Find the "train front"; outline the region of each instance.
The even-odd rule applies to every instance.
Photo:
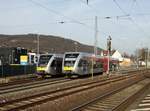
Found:
[[[40,54],[38,57],[37,71],[37,74],[43,76],[44,76],[47,65],[52,56],[51,54]]]
[[[65,53],[63,60],[62,71],[63,73],[69,77],[70,77],[76,74],[76,69],[77,59],[79,55],[79,53],[75,52],[71,52],[69,53]]]

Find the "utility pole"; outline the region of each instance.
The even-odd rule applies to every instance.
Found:
[[[147,56],[148,60],[148,68],[149,66],[149,48],[148,51],[148,58]]]
[[[87,6],[88,4],[88,0],[87,1]]]
[[[144,52],[145,56],[144,54],[145,58],[145,67],[147,70],[147,61],[148,57],[147,59],[148,55],[148,49],[146,48],[145,47]]]
[[[112,39],[110,35],[107,39],[107,53],[108,51],[107,56],[108,60],[107,58],[108,62],[107,69],[107,73],[109,76],[110,66],[110,60],[111,48],[111,41]]]
[[[37,63],[36,64],[38,68],[39,56],[39,49],[40,51],[39,47],[40,45],[39,44],[39,40],[40,36],[41,35],[37,34],[37,53],[36,58],[37,60],[36,61]]]
[[[39,56],[39,39],[40,35],[38,33],[37,35],[37,53]]]
[[[94,51],[95,57],[97,54],[97,42],[98,30],[97,20],[97,16],[95,16],[95,36],[94,47]]]
[[[147,51],[146,60],[146,68],[148,68],[149,55],[149,49],[147,47]]]

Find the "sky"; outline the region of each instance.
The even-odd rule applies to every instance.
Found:
[[[150,26],[150,0],[89,0],[89,3],[87,5],[86,0],[0,0],[0,34],[23,34],[34,33],[60,36],[66,38],[72,39],[84,44],[90,45],[94,45],[95,31],[95,16],[97,16],[98,34],[98,47],[106,49],[106,44],[108,36],[112,36],[112,48],[118,50],[122,53],[125,52],[133,55],[136,49],[142,47],[146,47],[150,48],[150,30],[149,32]]]

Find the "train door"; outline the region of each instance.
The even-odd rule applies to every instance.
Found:
[[[60,58],[55,58],[52,63],[51,65],[52,69],[54,72],[55,73],[61,73],[62,69],[62,60],[64,59]]]
[[[82,74],[87,74],[88,65],[86,60],[81,59],[79,62],[78,68],[79,66],[79,72]]]

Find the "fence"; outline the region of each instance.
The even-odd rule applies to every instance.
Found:
[[[36,65],[1,65],[0,68],[0,77],[14,76],[19,75],[28,74],[32,74],[36,72]]]

